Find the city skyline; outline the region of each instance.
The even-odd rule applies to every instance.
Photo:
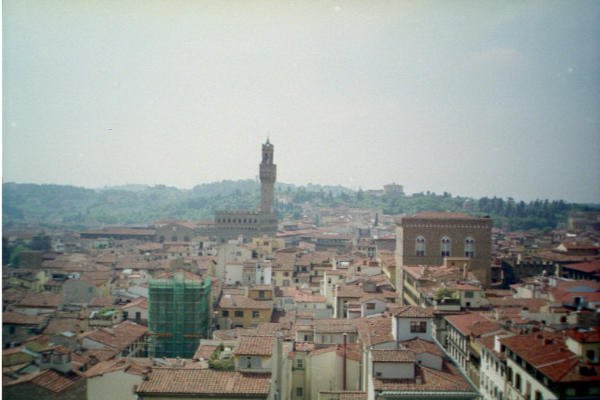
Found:
[[[600,201],[600,43],[600,5],[595,2],[560,3],[430,2],[383,3],[331,2],[312,5],[283,2],[227,3],[146,1],[143,8],[133,3],[7,1],[3,10],[3,182],[66,184],[93,188],[129,184],[162,184],[183,188],[221,180],[256,179],[257,152],[267,136],[277,148],[278,181],[287,183],[337,185],[368,190],[393,182],[404,185],[406,193],[426,191],[476,197],[510,197],[525,201],[543,198],[596,203]]]

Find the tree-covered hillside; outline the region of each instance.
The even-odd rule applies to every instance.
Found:
[[[92,190],[70,186],[3,183],[3,225],[5,229],[32,226],[44,228],[62,228],[81,229],[106,225],[141,225],[168,218],[193,220],[212,219],[215,211],[221,209],[255,209],[259,205],[260,187],[258,182],[251,180],[240,180],[203,184],[187,190],[161,185],[153,186],[133,185]],[[355,191],[339,186],[324,186],[316,185],[300,186],[278,183],[276,188],[280,202],[276,205],[281,216],[301,216],[302,205],[307,203],[319,207],[345,206],[380,210],[387,214],[410,214],[421,211],[440,211],[463,212],[476,215],[489,214],[497,225],[508,225],[511,229],[552,228],[566,221],[567,214],[572,210],[591,209],[600,207],[571,204],[561,201],[537,200],[529,203],[496,197],[476,199],[448,194],[418,193],[408,196],[374,194],[360,190]]]

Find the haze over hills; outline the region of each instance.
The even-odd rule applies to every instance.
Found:
[[[26,227],[53,228],[57,227],[78,229],[108,225],[145,225],[164,218],[195,220],[211,220],[216,210],[229,209],[255,209],[259,201],[259,183],[253,180],[229,180],[198,185],[191,189],[180,189],[163,185],[150,186],[142,185],[130,185],[90,189],[72,186],[11,183],[3,183],[3,229]],[[302,216],[302,205],[308,204],[319,207],[333,207],[343,205],[351,207],[376,209],[388,214],[408,214],[425,210],[464,212],[472,214],[488,214],[494,218],[496,224],[509,224],[513,229],[524,228],[553,228],[565,222],[566,216],[571,210],[588,209],[600,209],[600,205],[567,203],[561,200],[538,200],[527,203],[513,199],[487,198],[476,199],[462,196],[454,196],[449,193],[437,194],[429,192],[402,196],[348,189],[342,186],[326,186],[310,184],[306,186],[278,183],[276,187],[278,199],[277,207],[280,218]]]

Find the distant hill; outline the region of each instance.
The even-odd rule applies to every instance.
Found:
[[[260,192],[259,182],[252,180],[214,182],[198,185],[191,189],[180,189],[163,185],[150,186],[133,185],[88,189],[71,186],[3,183],[3,229],[28,227],[81,229],[109,225],[146,224],[166,218],[194,220],[212,219],[216,209],[254,209],[258,207]],[[478,199],[426,192],[408,196],[386,195],[377,195],[360,190],[356,191],[340,186],[307,185],[303,186],[281,183],[276,183],[276,191],[281,195],[285,195],[286,202],[277,204],[279,215],[297,217],[302,214],[301,205],[307,203],[317,206],[330,207],[345,205],[350,207],[378,209],[387,214],[410,214],[424,210],[462,212],[477,215],[486,214],[492,217],[497,225],[507,225],[514,229],[553,228],[565,222],[567,214],[573,210],[600,209],[599,205],[584,205],[570,204],[563,201],[538,200],[528,203],[494,197]]]

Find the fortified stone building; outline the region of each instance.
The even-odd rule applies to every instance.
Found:
[[[241,235],[247,238],[265,235],[275,235],[278,227],[277,222],[277,215],[274,206],[274,186],[276,179],[276,164],[273,163],[274,147],[267,138],[266,143],[262,145],[262,160],[260,164],[261,198],[260,210],[235,210],[217,211],[215,215],[214,236],[218,238],[221,242],[232,239],[236,239]]]
[[[464,214],[437,212],[423,212],[411,216],[403,217],[397,221],[397,239],[396,258],[400,272],[402,271],[402,266],[419,265],[439,266],[443,264],[446,257],[465,257],[470,258],[470,269],[485,288],[490,286],[491,264],[491,236],[492,220],[488,217],[472,217]],[[402,287],[403,273],[398,273],[396,287]]]

